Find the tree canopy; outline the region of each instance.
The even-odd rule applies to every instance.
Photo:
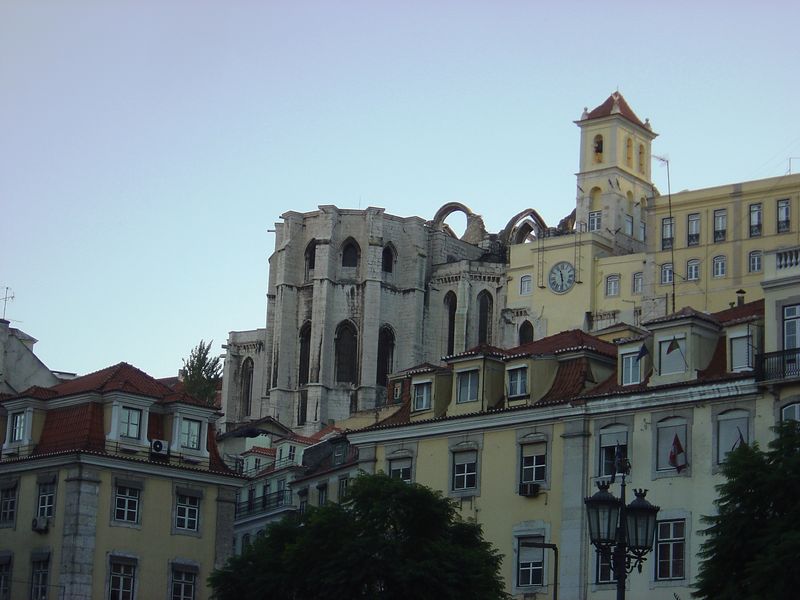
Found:
[[[217,386],[222,376],[222,368],[219,357],[211,357],[210,352],[213,340],[206,344],[202,339],[199,344],[192,349],[188,359],[183,359],[183,381],[185,392],[208,405],[213,405],[215,399]]]
[[[452,502],[437,492],[417,484],[409,484],[380,475],[360,475],[352,482],[345,502],[310,509],[299,519],[288,518],[273,524],[240,555],[232,557],[223,568],[212,573],[209,582],[218,600],[312,600],[329,598],[384,600],[449,600],[497,600],[507,598],[499,571],[502,556],[483,537],[480,525],[460,518]]]
[[[722,468],[726,481],[717,487],[719,496],[715,503],[719,514],[703,517],[703,521],[710,526],[702,532],[707,536],[700,553],[702,560],[694,597],[718,600],[748,600],[797,597],[800,586],[800,572],[792,563],[800,554],[800,430],[800,422],[790,420],[778,424],[774,429],[777,435],[765,453],[756,445],[743,445],[729,454]]]

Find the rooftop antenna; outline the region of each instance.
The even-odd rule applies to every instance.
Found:
[[[5,285],[5,293],[3,299],[2,297],[3,303],[3,315],[2,317],[5,321],[6,315],[6,310],[7,304],[9,300],[13,301],[15,297],[13,293],[9,287]]]
[[[668,183],[668,199],[669,215],[672,241],[670,245],[671,256],[672,274],[671,281],[672,279],[672,313],[676,312],[675,311],[676,293],[675,274],[674,247],[675,225],[672,213],[671,196],[670,166],[668,157],[664,157],[656,155],[651,156],[666,166]]]

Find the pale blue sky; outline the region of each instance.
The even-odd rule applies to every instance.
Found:
[[[287,210],[310,211],[321,203],[349,207],[383,206],[393,214],[429,217],[444,203],[458,199],[483,215],[490,231],[498,231],[515,212],[533,206],[553,225],[574,207],[579,132],[573,121],[618,88],[641,118],[649,117],[658,134],[653,151],[670,156],[673,191],[786,174],[789,157],[800,157],[798,2],[688,2],[378,1],[31,1],[1,0],[0,5],[0,205],[3,217],[0,287],[9,285],[17,296],[6,312],[12,323],[40,340],[36,351],[50,368],[85,373],[125,360],[156,376],[172,376],[199,339],[213,339],[218,353],[229,331],[264,326],[267,260],[275,239],[267,230]],[[665,170],[654,165],[654,181],[666,191]]]

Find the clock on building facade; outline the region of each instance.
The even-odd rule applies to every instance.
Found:
[[[550,270],[548,278],[548,283],[551,290],[556,293],[561,294],[568,292],[573,286],[575,282],[575,268],[570,262],[562,261],[555,264]]]

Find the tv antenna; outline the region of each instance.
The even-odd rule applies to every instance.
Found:
[[[6,314],[6,310],[7,304],[9,300],[13,301],[15,297],[13,293],[9,287],[5,285],[4,292],[4,297],[2,298],[3,304],[3,313],[2,317],[5,321]]]

